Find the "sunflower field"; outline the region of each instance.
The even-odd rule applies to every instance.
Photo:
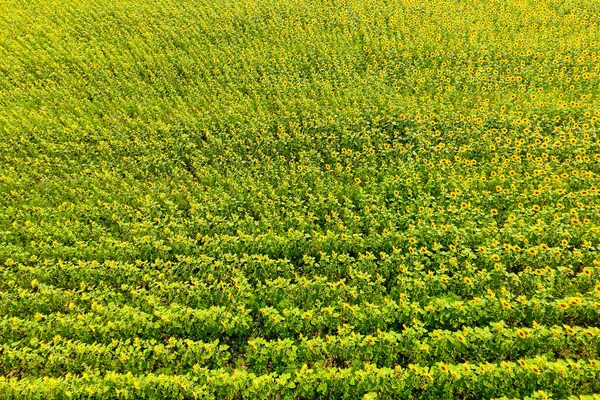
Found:
[[[600,2],[594,0],[51,0],[3,0],[0,15],[0,399],[600,399]]]

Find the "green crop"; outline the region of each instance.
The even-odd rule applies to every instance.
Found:
[[[387,399],[600,399],[600,3],[594,0],[342,0],[38,1],[6,0],[0,6],[0,399],[255,399]]]

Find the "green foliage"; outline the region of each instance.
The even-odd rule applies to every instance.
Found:
[[[598,399],[600,391],[600,99],[600,3],[594,0],[388,1],[341,0],[87,1],[36,1],[5,1],[0,12],[0,399],[324,398],[495,399]]]

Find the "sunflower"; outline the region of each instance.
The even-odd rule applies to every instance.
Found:
[[[570,326],[564,325],[565,331],[570,335],[575,335],[576,331],[571,327]]]
[[[580,305],[582,301],[580,297],[574,297],[570,299],[569,300],[569,304],[573,306],[575,306]]]
[[[517,332],[518,336],[522,338],[523,339],[528,337],[529,336],[527,331],[523,329],[518,329]]]
[[[447,374],[449,370],[447,366],[443,363],[440,363],[439,366],[441,372],[445,374]]]

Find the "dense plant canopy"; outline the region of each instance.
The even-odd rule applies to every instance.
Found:
[[[595,0],[395,0],[27,1],[7,0],[0,11],[0,399],[167,398],[512,398],[598,398],[600,391],[600,113],[600,3]]]

